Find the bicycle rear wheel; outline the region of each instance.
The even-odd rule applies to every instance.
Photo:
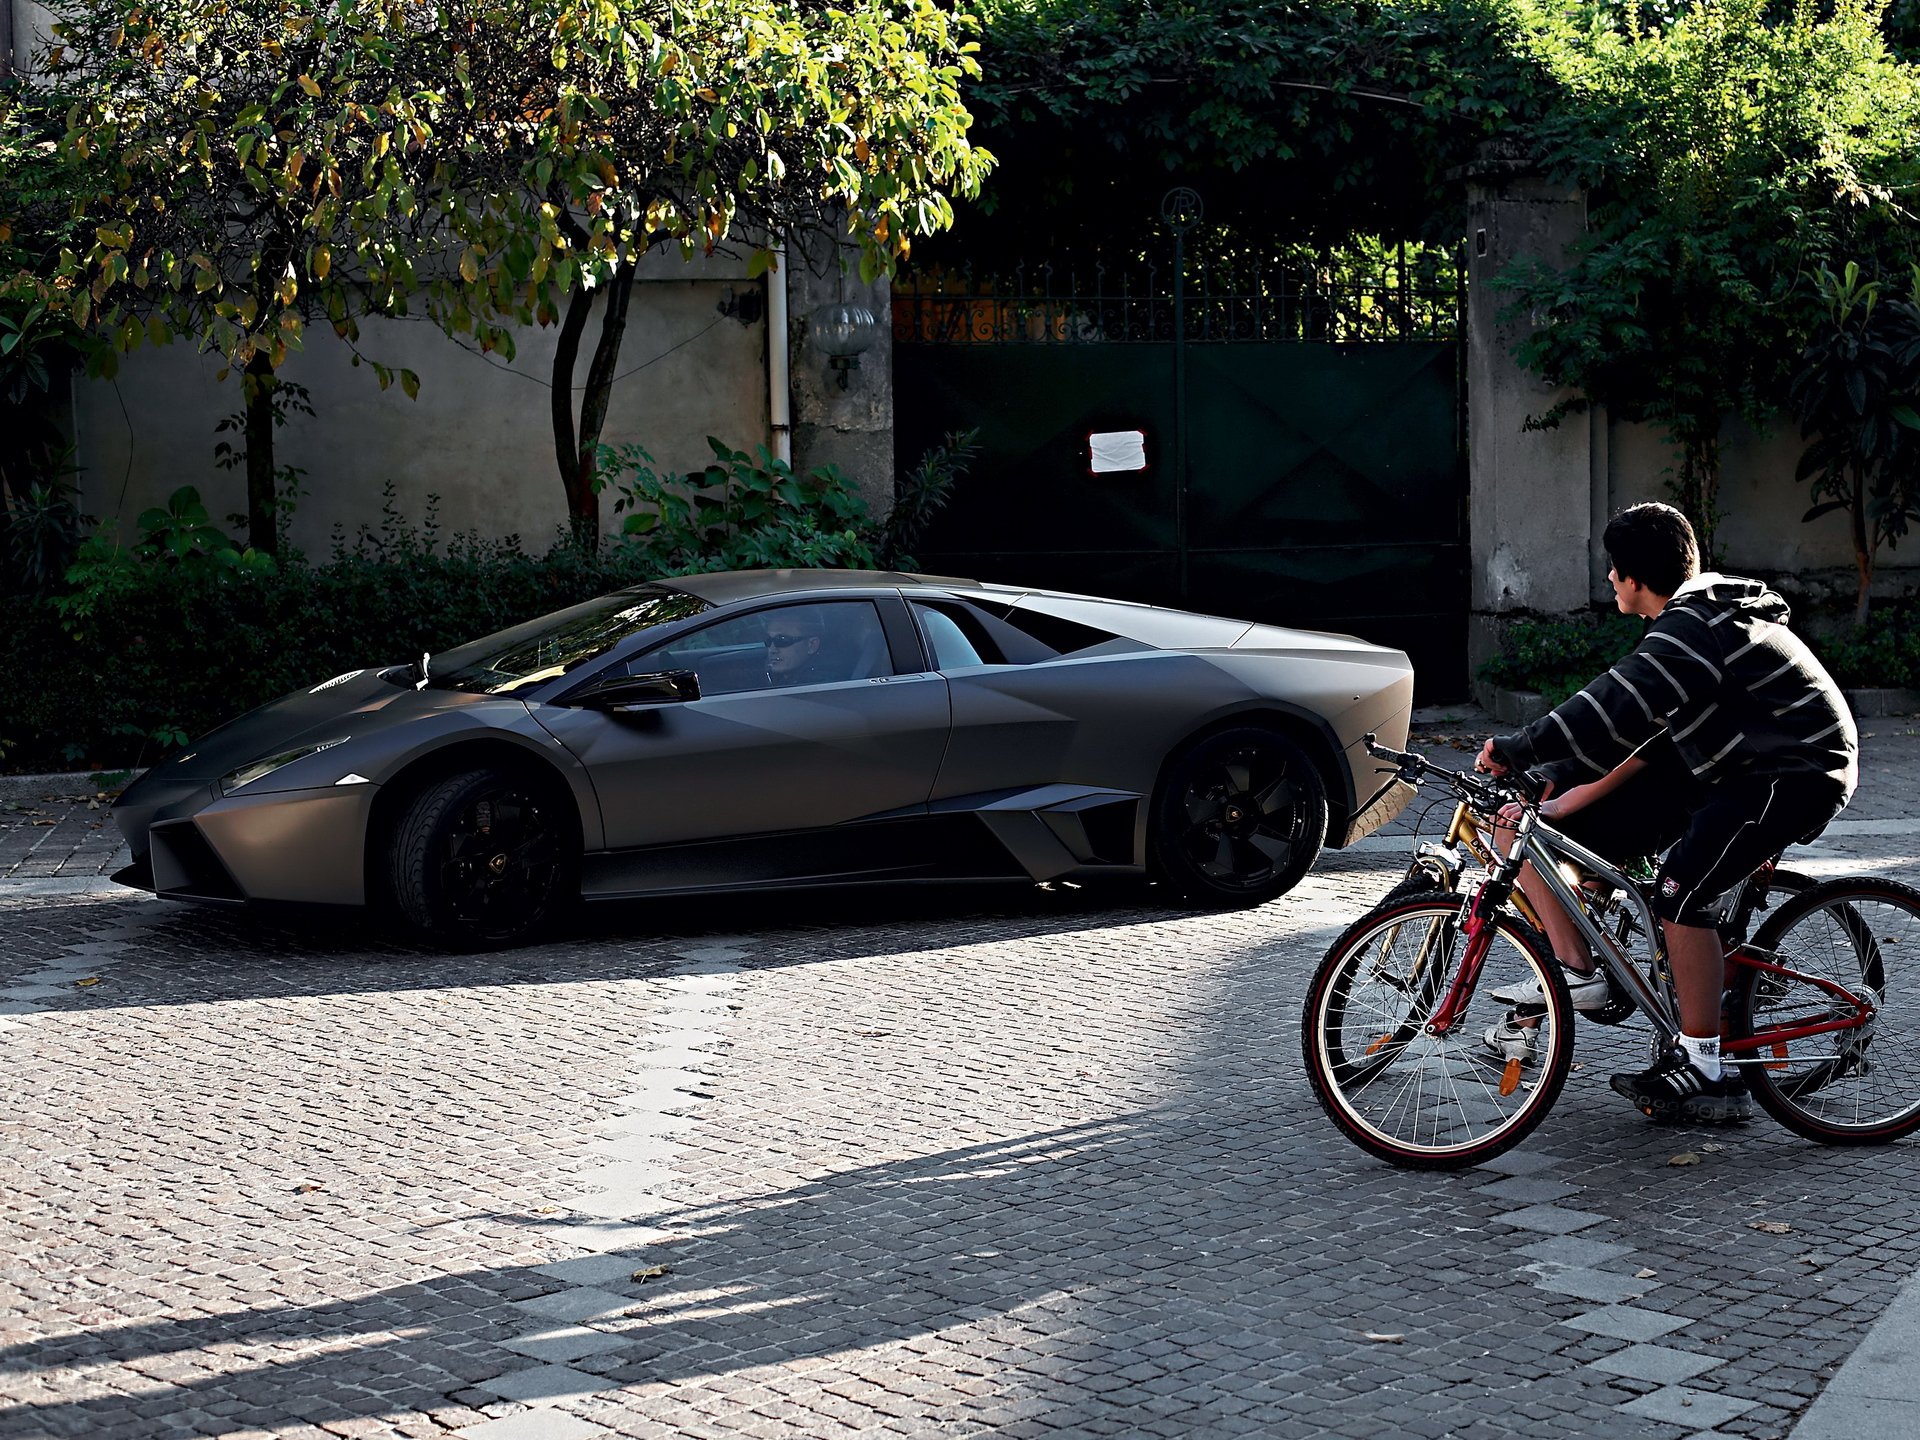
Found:
[[[1468,1005],[1446,1035],[1432,1035],[1426,1028],[1452,988],[1469,943],[1458,927],[1462,903],[1458,897],[1413,899],[1363,915],[1329,950],[1309,988],[1302,1021],[1303,1058],[1317,1098],[1344,1135],[1363,1150],[1397,1165],[1426,1169],[1461,1168],[1491,1158],[1515,1146],[1542,1121],[1563,1087],[1572,1059],[1572,1007],[1559,967],[1534,931],[1503,915],[1496,924]],[[1490,1046],[1487,1033],[1507,1018],[1510,1007],[1490,992],[1537,981],[1544,996],[1530,1039]]]
[[[1840,879],[1812,887],[1785,902],[1758,930],[1752,944],[1795,972],[1839,985],[1875,1007],[1865,1026],[1794,1037],[1792,1030],[1845,1018],[1851,1008],[1842,1000],[1805,979],[1740,966],[1727,1015],[1732,1039],[1757,1038],[1758,1048],[1733,1052],[1757,1102],[1782,1124],[1803,1137],[1834,1144],[1883,1143],[1920,1130],[1920,942],[1920,892],[1890,880]]]

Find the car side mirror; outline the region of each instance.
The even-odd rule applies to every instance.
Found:
[[[673,670],[612,677],[592,684],[569,698],[569,704],[616,713],[632,713],[662,704],[697,700],[702,696],[698,676],[693,670]]]

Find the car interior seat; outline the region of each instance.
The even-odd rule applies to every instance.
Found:
[[[865,625],[846,678],[850,680],[866,679],[891,673],[892,666],[883,629],[876,622]]]

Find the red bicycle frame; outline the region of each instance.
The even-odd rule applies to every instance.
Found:
[[[1854,1011],[1850,1017],[1758,1028],[1750,1035],[1736,1039],[1722,1039],[1722,1053],[1756,1050],[1762,1046],[1783,1046],[1789,1042],[1819,1035],[1863,1028],[1877,1013],[1875,1006],[1860,995],[1833,981],[1800,972],[1773,961],[1761,960],[1741,946],[1726,954],[1727,970],[1741,966],[1812,985]]]

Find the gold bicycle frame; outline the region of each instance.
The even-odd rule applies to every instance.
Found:
[[[1445,836],[1444,844],[1463,850],[1490,871],[1498,861],[1491,844],[1491,838],[1482,828],[1467,804],[1463,802],[1457,804]],[[1516,886],[1510,902],[1535,929],[1542,928],[1540,915],[1526,895]]]

